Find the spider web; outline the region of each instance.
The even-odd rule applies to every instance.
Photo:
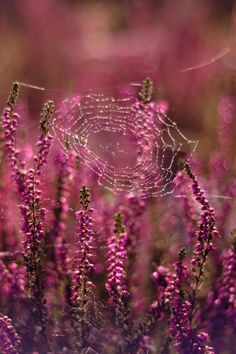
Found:
[[[162,196],[173,192],[175,186],[173,180],[178,168],[178,162],[180,158],[188,159],[198,143],[188,139],[179,129],[176,124],[168,117],[157,103],[153,102],[144,103],[139,99],[130,96],[121,98],[110,97],[93,92],[84,95],[71,97],[64,100],[54,116],[52,123],[52,128],[55,136],[59,141],[65,151],[74,150],[79,156],[81,161],[98,175],[98,183],[113,192],[133,192],[142,198]]]

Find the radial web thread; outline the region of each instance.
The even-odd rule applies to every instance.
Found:
[[[196,147],[197,142],[189,139],[180,131],[176,124],[164,112],[161,105],[150,99],[151,93],[150,78],[143,82],[142,88],[137,98],[128,96],[123,98],[107,97],[102,94],[92,93],[65,99],[55,114],[52,123],[52,128],[55,136],[59,141],[65,151],[74,150],[78,155],[81,161],[97,174],[99,183],[114,192],[133,192],[143,198],[161,196],[172,193],[174,186],[173,179],[175,175],[179,159],[182,158],[186,161]],[[145,84],[147,89],[145,94]]]

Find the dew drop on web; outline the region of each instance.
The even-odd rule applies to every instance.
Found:
[[[160,105],[151,99],[153,86],[150,79],[145,79],[137,96],[114,97],[92,92],[88,94],[65,99],[55,114],[52,123],[53,132],[64,150],[72,149],[77,153],[81,161],[97,174],[99,183],[113,192],[133,192],[143,198],[161,196],[172,193],[174,187],[173,179],[177,171],[179,158],[188,159],[198,143],[189,139],[180,131],[176,124],[165,113]]]

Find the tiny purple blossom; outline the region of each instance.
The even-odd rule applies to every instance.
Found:
[[[56,190],[55,203],[53,212],[54,216],[52,224],[51,233],[51,241],[55,246],[55,254],[58,271],[63,275],[67,275],[67,270],[69,258],[68,253],[67,244],[65,235],[66,229],[66,221],[68,217],[69,205],[68,199],[70,194],[71,183],[73,180],[74,175],[75,155],[71,152],[68,157],[63,154],[59,154],[56,158],[56,167],[57,171],[56,182]]]
[[[89,198],[89,191],[85,186],[81,190],[81,203],[83,208],[76,212],[76,223],[77,221],[75,238],[76,240],[76,251],[74,257],[74,269],[72,275],[72,301],[75,303],[79,302],[82,298],[87,297],[88,293],[92,289],[94,285],[90,278],[90,274],[94,267],[93,259],[94,257],[93,253],[94,249],[94,241],[93,220],[92,215],[94,211],[92,208],[89,208],[90,199]]]
[[[13,326],[10,318],[6,316],[2,315],[0,315],[0,349],[2,353],[11,354],[17,354],[19,353],[20,339]]]
[[[179,258],[175,265],[175,275],[172,282],[171,287],[171,301],[172,313],[170,319],[169,325],[171,335],[174,337],[175,346],[180,354],[214,354],[213,348],[207,345],[208,339],[208,335],[204,332],[198,332],[192,327],[191,320],[191,314],[192,304],[185,295],[184,288],[189,281],[189,275],[187,271],[187,267],[183,264],[183,260],[185,256],[185,249],[182,249],[179,254]]]
[[[223,349],[224,339],[225,339],[223,334],[226,333],[227,329],[232,329],[232,331],[236,331],[236,281],[235,283],[236,275],[236,246],[234,241],[232,248],[224,252],[222,259],[222,272],[217,280],[215,285],[211,292],[209,293],[206,306],[203,308],[202,317],[206,317],[205,312],[207,315],[207,324],[209,328],[209,332],[213,341],[219,349]]]
[[[127,278],[125,266],[127,258],[126,244],[127,242],[127,234],[124,230],[124,226],[122,222],[122,217],[120,213],[117,213],[116,215],[114,228],[113,233],[108,240],[108,277],[106,283],[106,288],[110,296],[113,296],[113,292],[116,294],[122,294],[128,296],[129,294],[127,290],[126,283],[126,276]]]

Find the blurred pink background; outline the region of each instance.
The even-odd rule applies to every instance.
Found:
[[[194,139],[201,140],[197,151],[203,155],[214,148],[215,140],[218,102],[220,97],[226,95],[234,95],[236,59],[235,54],[235,32],[236,10],[235,1],[202,1],[186,0],[176,1],[170,0],[150,1],[146,0],[120,1],[79,1],[49,0],[33,1],[29,0],[17,1],[2,1],[0,5],[0,99],[3,106],[12,82],[16,80],[45,87],[45,93],[28,89],[24,89],[24,97],[33,116],[40,111],[42,101],[51,97],[66,95],[66,91],[82,92],[87,89],[99,90],[105,88],[112,92],[117,85],[133,82],[140,82],[145,76],[149,76],[154,80],[157,96],[166,98],[170,104],[169,116],[176,121],[185,134]],[[197,69],[184,71],[182,70],[203,63],[207,64]]]

